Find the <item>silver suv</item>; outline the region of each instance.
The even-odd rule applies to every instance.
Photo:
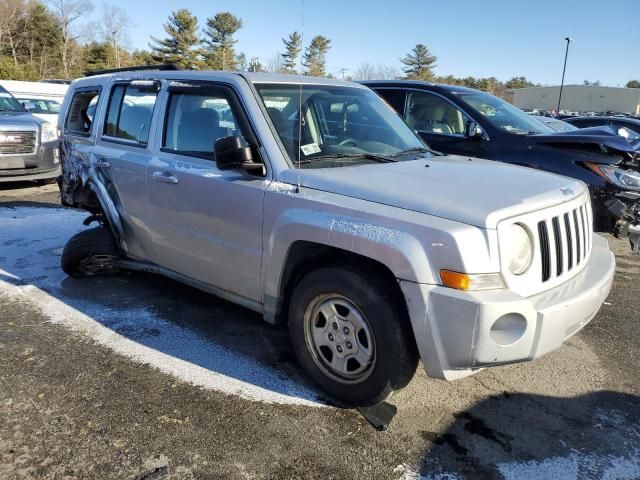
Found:
[[[155,272],[202,289],[261,313],[267,322],[288,324],[293,347],[304,370],[327,394],[351,405],[373,405],[411,380],[420,357],[429,376],[449,380],[465,377],[484,367],[531,360],[557,348],[592,319],[611,289],[615,261],[604,238],[593,234],[589,194],[583,182],[547,173],[476,159],[434,154],[388,105],[367,87],[342,81],[263,74],[150,70],[104,74],[74,81],[61,111],[63,181],[62,204],[87,209],[100,224],[71,238],[62,255],[62,268],[73,277],[133,270]],[[87,111],[95,104],[90,121]]]
[[[6,90],[0,86],[0,183],[4,182],[24,180],[33,180],[47,183],[55,180],[60,174],[60,161],[58,145],[58,131],[57,127],[31,114]]]

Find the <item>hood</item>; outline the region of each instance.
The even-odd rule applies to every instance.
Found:
[[[44,120],[38,118],[28,112],[24,112],[2,111],[0,114],[0,129],[4,125],[8,123],[13,124],[40,124],[44,123]]]
[[[528,168],[509,165],[492,161],[455,156],[444,156],[384,164],[371,164],[349,167],[318,169],[304,169],[299,172],[301,186],[436,216],[484,228],[496,228],[498,222],[502,219],[563,203],[586,191],[585,185],[577,180]],[[298,170],[289,170],[283,173],[282,181],[295,185],[298,177]]]
[[[557,132],[546,134],[530,135],[529,138],[538,144],[552,146],[578,149],[591,152],[595,151],[600,153],[620,155],[628,160],[633,158],[639,153],[637,149],[623,137],[618,134],[615,128],[607,126],[587,128],[564,132]]]

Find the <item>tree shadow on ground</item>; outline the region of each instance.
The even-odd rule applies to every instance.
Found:
[[[424,431],[421,435],[432,445],[425,453],[417,478],[437,479],[636,479],[640,478],[640,398],[634,395],[609,391],[602,391],[569,398],[564,398],[507,392],[485,399],[466,411],[456,414],[453,423],[442,433]]]

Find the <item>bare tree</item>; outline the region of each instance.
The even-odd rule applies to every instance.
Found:
[[[398,77],[398,70],[394,67],[386,65],[374,65],[365,61],[355,71],[353,77],[358,80],[393,79]]]
[[[363,62],[355,71],[354,74],[354,78],[358,80],[371,80],[375,78],[375,66],[367,62]]]
[[[266,61],[263,67],[266,72],[273,73],[285,73],[286,68],[283,62],[282,55],[279,51]]]
[[[399,72],[397,68],[392,66],[386,65],[376,65],[376,79],[395,79],[399,77]]]
[[[64,77],[69,79],[72,61],[71,52],[77,41],[82,36],[75,30],[75,25],[79,19],[93,10],[93,6],[90,0],[51,0],[50,5],[59,22],[60,31],[57,40]]]
[[[0,0],[0,41],[6,40],[12,55],[14,65],[18,66],[17,47],[17,27],[21,18],[25,16],[27,8],[25,4],[24,0]]]
[[[101,35],[104,42],[112,46],[114,52],[116,68],[120,68],[122,65],[121,52],[128,43],[129,39],[129,30],[132,26],[131,20],[126,11],[114,5],[103,3],[103,13],[100,28]]]

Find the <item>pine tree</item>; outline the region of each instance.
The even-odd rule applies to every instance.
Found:
[[[281,55],[283,62],[283,66],[286,72],[291,73],[295,73],[296,69],[297,60],[301,50],[302,36],[296,31],[295,31],[289,35],[288,39],[282,39],[283,43],[284,43],[286,52]]]
[[[417,44],[413,49],[411,53],[402,58],[401,62],[407,66],[403,69],[407,79],[422,80],[431,80],[435,77],[432,70],[436,65],[437,57],[431,54],[427,47],[422,44]]]
[[[237,41],[232,37],[242,26],[242,20],[229,12],[217,13],[214,17],[207,19],[203,42],[205,45],[205,62],[208,68],[220,70],[232,70],[237,69],[236,56],[233,48]]]
[[[200,58],[202,52],[196,47],[200,42],[197,32],[198,28],[198,22],[196,17],[187,9],[180,9],[171,13],[168,22],[163,26],[168,36],[166,39],[159,39],[152,37],[152,43],[149,45],[152,49],[154,61],[165,63],[173,63],[187,69],[198,68],[202,66],[202,62]]]
[[[305,72],[306,75],[322,77],[326,75],[325,66],[326,68],[326,54],[330,48],[330,40],[323,36],[319,35],[314,37],[313,37],[303,56],[303,64],[307,69]]]

